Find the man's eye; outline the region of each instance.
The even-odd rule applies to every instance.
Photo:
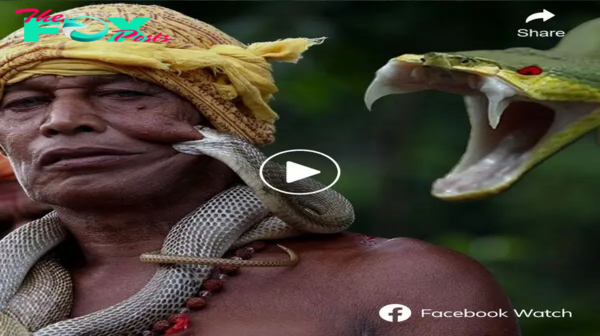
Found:
[[[106,92],[100,94],[101,97],[105,97],[124,98],[130,98],[144,96],[147,94],[135,91],[121,90],[120,91],[116,91]]]
[[[35,97],[33,98],[27,98],[14,101],[7,104],[2,108],[6,109],[24,109],[37,107],[48,103],[48,98],[42,97]]]

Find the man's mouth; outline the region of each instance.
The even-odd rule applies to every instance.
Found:
[[[83,147],[78,148],[59,148],[47,151],[41,155],[38,162],[41,167],[62,169],[83,168],[95,167],[95,166],[113,163],[127,157],[136,154],[115,148]]]
[[[459,162],[446,176],[437,180],[433,185],[432,194],[437,197],[450,200],[461,200],[487,197],[505,190],[520,178],[524,173],[543,160],[600,124],[600,103],[590,102],[546,101],[529,98],[519,87],[493,74],[482,74],[392,60],[379,70],[375,79],[366,92],[365,102],[369,108],[377,99],[390,94],[407,93],[425,90],[437,90],[463,95],[471,127],[471,132],[466,150]]]

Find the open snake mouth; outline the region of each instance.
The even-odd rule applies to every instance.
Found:
[[[432,193],[435,197],[451,200],[460,200],[481,198],[502,192],[513,184],[525,172],[558,150],[599,125],[595,111],[600,107],[597,103],[534,100],[528,97],[521,89],[497,76],[480,74],[439,67],[429,66],[392,60],[377,72],[377,76],[367,91],[365,101],[369,109],[375,100],[390,94],[407,93],[425,90],[436,90],[463,95],[471,127],[471,132],[466,150],[459,162],[447,175],[439,179],[433,184]]]

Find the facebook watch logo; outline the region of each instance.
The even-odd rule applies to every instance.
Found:
[[[412,313],[409,307],[399,304],[390,304],[383,307],[379,310],[379,314],[382,319],[389,322],[401,322],[405,321],[410,317]]]

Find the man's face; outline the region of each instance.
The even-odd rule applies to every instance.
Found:
[[[66,77],[44,76],[34,78],[6,87],[0,107],[0,144],[13,162],[15,173],[32,198],[38,201],[67,207],[81,200],[89,201],[91,197],[129,197],[131,193],[145,194],[169,187],[169,183],[174,183],[191,169],[203,164],[203,159],[178,153],[170,146],[176,142],[200,139],[201,135],[192,127],[201,121],[200,115],[194,107],[173,93],[161,87],[123,75],[109,76],[86,76]],[[120,195],[121,190],[129,195]]]

